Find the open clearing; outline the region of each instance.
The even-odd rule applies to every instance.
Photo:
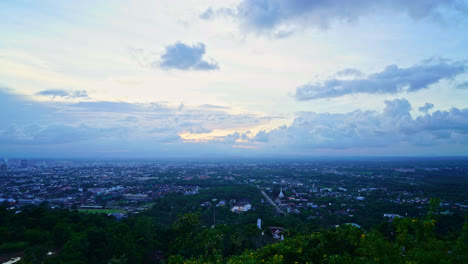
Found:
[[[78,212],[87,213],[101,213],[105,214],[114,213],[120,213],[120,212],[124,213],[124,210],[120,209],[78,209]]]

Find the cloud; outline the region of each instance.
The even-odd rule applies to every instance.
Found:
[[[222,106],[208,104],[204,104],[200,106],[201,108],[216,109],[230,109],[230,107]]]
[[[199,18],[206,20],[209,20],[215,18],[215,17],[224,15],[229,16],[236,16],[236,11],[230,8],[224,8],[214,9],[210,7],[203,11],[199,16]]]
[[[411,105],[406,99],[396,99],[391,101],[385,101],[386,106],[383,112],[357,110],[342,114],[319,113],[309,112],[300,112],[290,126],[279,127],[268,132],[264,131],[258,132],[256,136],[252,138],[252,143],[261,145],[266,152],[275,150],[288,151],[295,151],[295,153],[310,153],[315,150],[332,149],[339,150],[352,149],[355,156],[361,150],[372,148],[381,149],[381,153],[385,153],[388,149],[397,148],[406,155],[411,152],[417,147],[428,147],[435,150],[443,146],[457,146],[458,150],[466,149],[468,142],[468,109],[453,108],[448,111],[439,111],[414,118],[410,115]]]
[[[432,19],[441,19],[442,15],[441,9],[449,9],[464,13],[466,10],[466,5],[460,1],[456,0],[435,1],[417,0],[408,1],[404,0],[364,0],[352,1],[330,0],[311,1],[307,0],[243,0],[234,8],[208,9],[201,14],[199,18],[206,19],[211,19],[217,16],[227,16],[234,17],[245,31],[260,34],[275,35],[287,28],[291,32],[298,28],[305,28],[309,27],[313,28],[326,29],[335,23],[339,22],[344,23],[351,23],[357,21],[362,17],[370,14],[387,12],[402,13],[407,15],[414,20],[419,20],[427,18]]]
[[[424,113],[428,113],[428,111],[434,108],[434,104],[430,103],[425,103],[425,105],[421,107],[418,108],[419,111]]]
[[[253,139],[254,142],[268,142],[269,138],[268,140],[268,135],[266,131],[264,130],[262,130],[258,132]]]
[[[151,152],[150,147],[154,148],[152,153],[158,153],[163,147],[167,148],[166,144],[178,144],[184,142],[178,134],[185,133],[195,134],[210,133],[215,130],[226,130],[233,131],[247,127],[259,125],[269,122],[273,117],[265,117],[252,114],[235,114],[229,113],[227,108],[210,105],[195,106],[187,105],[170,105],[161,102],[143,103],[110,102],[106,101],[68,102],[58,101],[38,102],[29,97],[25,97],[0,91],[0,112],[16,113],[13,115],[0,115],[0,154],[8,150],[15,151],[24,150],[23,154],[38,146],[43,146],[44,153],[49,152],[53,157],[58,145],[66,144],[71,148],[78,148],[87,144],[89,151],[111,150],[117,148],[129,148],[129,146],[137,145],[143,148],[148,148],[147,153]],[[182,149],[181,145],[176,145],[172,151],[177,154],[177,149]],[[115,142],[126,142],[127,145]],[[63,147],[60,151],[66,151]]]
[[[465,82],[460,84],[456,87],[459,89],[468,89],[468,82]]]
[[[53,98],[59,97],[66,98],[88,98],[88,96],[87,91],[83,90],[77,91],[69,91],[58,89],[54,89],[56,90],[44,90],[36,93],[36,95],[43,96],[47,96]]]
[[[183,110],[184,106],[184,105],[185,104],[181,103],[178,108],[177,110],[179,111],[179,112]]]
[[[453,108],[445,111],[439,110],[425,112],[421,116],[414,117],[410,114],[412,107],[409,101],[404,98],[384,101],[385,107],[382,112],[357,110],[346,113],[327,113],[299,112],[291,124],[253,133],[244,129],[248,127],[260,127],[276,117],[247,114],[232,114],[222,108],[186,105],[179,111],[180,106],[161,103],[151,103],[139,104],[119,102],[85,102],[71,103],[52,101],[45,103],[33,101],[27,98],[0,92],[0,111],[18,113],[15,117],[0,116],[0,155],[27,155],[53,157],[89,156],[93,153],[103,153],[107,156],[134,157],[188,156],[205,155],[217,156],[221,155],[253,155],[257,157],[293,155],[311,155],[325,151],[329,153],[341,153],[346,150],[349,156],[372,150],[381,155],[414,154],[423,154],[427,152],[416,152],[417,148],[434,153],[441,154],[440,149],[449,149],[442,153],[446,155],[460,154],[467,155],[468,143],[468,109]],[[213,133],[208,140],[196,140],[198,137],[216,131],[228,131],[225,135]],[[187,140],[184,136],[188,133],[195,140]],[[423,108],[427,109],[434,108],[428,102]]]
[[[46,145],[53,145],[95,140],[101,138],[124,138],[129,135],[127,128],[118,126],[114,127],[106,127],[92,126],[88,125],[84,122],[72,122],[68,123],[58,122],[54,120],[49,120],[43,117],[32,122],[13,122],[6,124],[4,128],[0,130],[0,145],[4,144],[11,145],[25,146]],[[69,115],[70,120],[74,118]]]
[[[14,125],[10,126],[5,130],[0,132],[1,143],[25,145],[41,145],[50,144],[54,145],[58,144],[75,143],[85,141],[95,140],[101,138],[124,138],[127,132],[125,128],[102,128],[90,127],[83,124],[76,126],[60,124],[42,124],[34,123],[23,126],[16,126]]]
[[[210,59],[203,59],[206,51],[205,45],[202,43],[197,43],[192,45],[188,45],[181,42],[174,43],[176,44],[168,45],[165,49],[165,53],[160,57],[161,61],[156,64],[157,65],[164,69],[191,70],[200,70],[202,71],[215,70],[219,69],[218,63]]]
[[[317,99],[338,97],[349,94],[363,93],[372,94],[396,94],[402,92],[414,92],[422,89],[426,89],[431,85],[436,83],[444,79],[450,79],[465,72],[467,68],[466,62],[457,61],[453,62],[441,59],[437,60],[427,60],[420,64],[405,68],[401,68],[396,65],[389,65],[383,71],[360,77],[355,75],[359,70],[351,70],[356,77],[351,79],[341,79],[343,72],[338,72],[323,82],[313,82],[297,87],[293,95],[295,99],[300,101]]]
[[[209,19],[213,18],[213,17],[215,13],[215,11],[211,8],[206,9],[204,12],[201,13],[199,17],[202,19]]]
[[[355,77],[359,77],[363,76],[363,73],[360,71],[356,69],[351,68],[347,68],[339,71],[335,73],[335,76],[340,77],[346,76]]]
[[[384,102],[386,106],[383,112],[383,116],[389,118],[393,118],[391,119],[397,118],[401,119],[402,118],[410,118],[410,114],[411,106],[409,102],[405,99],[395,99],[393,100],[385,100]]]

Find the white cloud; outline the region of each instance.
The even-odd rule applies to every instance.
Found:
[[[152,67],[161,67],[164,69],[193,70],[201,70],[206,71],[219,69],[218,63],[213,60],[208,61],[207,59],[203,58],[206,51],[205,44],[201,43],[197,43],[192,45],[185,44],[181,42],[178,42],[171,45],[166,46],[165,53],[161,55],[161,62],[157,62],[153,63]]]
[[[310,112],[300,112],[290,126],[284,126],[267,132],[262,130],[254,137],[252,141],[260,144],[267,149],[277,148],[275,149],[296,150],[303,153],[320,149],[351,149],[357,153],[360,149],[373,148],[381,149],[381,154],[385,154],[387,148],[398,146],[406,149],[407,153],[411,153],[416,146],[428,146],[434,149],[447,145],[457,145],[461,148],[465,148],[468,143],[468,109],[453,108],[448,111],[439,111],[414,118],[410,115],[411,105],[406,99],[396,99],[391,101],[385,101],[386,107],[382,113],[358,110],[343,114],[316,113]]]

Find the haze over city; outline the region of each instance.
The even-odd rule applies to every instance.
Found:
[[[468,8],[468,2],[455,0],[437,1],[293,1],[279,0],[247,1],[43,1],[0,1],[0,158],[88,158],[244,157],[391,156],[468,156]]]
[[[150,264],[249,263],[253,264],[330,263],[454,264],[468,263],[468,65],[468,0],[72,0],[0,0],[0,264]]]

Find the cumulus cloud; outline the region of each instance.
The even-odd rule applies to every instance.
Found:
[[[104,153],[125,157],[160,157],[164,155],[180,156],[209,155],[243,155],[247,153],[258,156],[281,156],[289,153],[309,155],[315,151],[329,150],[334,151],[350,150],[351,156],[367,149],[378,149],[382,155],[393,155],[396,147],[405,154],[413,154],[416,146],[436,151],[440,148],[451,149],[448,154],[460,153],[465,155],[468,143],[468,109],[453,108],[445,111],[437,110],[415,117],[410,114],[413,106],[405,99],[386,100],[383,112],[357,110],[346,113],[327,113],[299,112],[291,124],[255,133],[242,131],[247,127],[259,127],[266,124],[275,117],[265,117],[252,114],[232,114],[222,108],[185,105],[179,112],[179,106],[160,103],[136,104],[117,102],[93,102],[71,103],[50,101],[46,104],[9,94],[0,93],[0,112],[17,112],[15,117],[0,116],[0,155],[15,153],[17,155],[32,154],[51,157],[77,155],[82,157],[91,153]],[[181,135],[210,133],[217,130],[234,131],[226,136],[214,136],[212,140],[196,141],[186,140]],[[428,109],[434,107],[428,103],[424,107]]]
[[[409,112],[411,109],[411,104],[405,99],[395,99],[393,100],[385,100],[384,103],[385,103],[385,107],[383,112],[383,116],[389,118],[400,118],[398,119],[405,118],[409,118],[411,117]]]
[[[181,42],[177,42],[177,43],[167,46],[163,55],[161,55],[161,61],[152,66],[158,66],[164,69],[191,70],[203,70],[201,71],[215,70],[219,69],[218,63],[216,61],[209,59],[205,59],[203,58],[206,52],[205,44],[201,43],[197,43],[192,45],[185,44]]]
[[[346,71],[354,74],[355,78],[348,78],[344,79],[340,78],[343,74],[341,71],[333,75],[328,79],[322,82],[313,82],[297,87],[293,95],[294,99],[302,101],[323,98],[329,98],[338,97],[349,94],[361,93],[376,94],[394,94],[402,92],[414,92],[422,89],[426,89],[431,85],[436,83],[444,79],[449,79],[466,72],[467,66],[465,62],[457,61],[453,62],[446,60],[439,59],[437,60],[427,60],[420,64],[405,68],[401,68],[396,65],[389,65],[383,71],[360,77],[357,70],[348,70]]]
[[[421,107],[418,108],[419,111],[424,113],[428,113],[428,111],[434,108],[434,104],[430,103],[425,103],[425,105]]]
[[[60,89],[57,89],[53,90],[44,90],[36,93],[36,95],[43,96],[45,96],[53,98],[59,97],[66,98],[87,98],[88,96],[87,91],[83,90],[75,91],[69,91]]]
[[[270,117],[262,117],[252,114],[232,114],[228,112],[228,108],[213,105],[189,106],[181,104],[177,106],[157,102],[143,103],[109,102],[105,101],[85,102],[66,102],[50,101],[46,103],[34,101],[29,98],[2,92],[0,89],[0,112],[16,113],[13,115],[0,115],[0,153],[9,146],[20,146],[26,150],[40,145],[49,147],[64,144],[71,144],[80,145],[94,143],[88,148],[93,151],[103,148],[112,149],[118,140],[129,142],[130,145],[136,142],[146,147],[153,146],[155,152],[166,144],[182,143],[181,133],[199,134],[225,129],[234,130],[268,122]],[[113,139],[112,146],[107,142]],[[176,148],[180,148],[179,144]]]
[[[326,29],[336,22],[348,23],[357,21],[363,16],[378,12],[384,12],[403,13],[416,20],[427,18],[434,19],[439,19],[443,16],[440,11],[444,8],[454,10],[460,12],[466,11],[463,1],[453,0],[436,1],[416,0],[409,1],[403,0],[364,0],[352,1],[330,0],[315,1],[303,0],[243,0],[234,8],[208,9],[199,16],[203,19],[210,19],[216,16],[223,15],[231,16],[238,20],[242,28],[247,31],[263,34],[275,35],[287,28],[309,27],[322,29]]]
[[[385,101],[386,107],[382,113],[358,110],[348,113],[340,114],[305,112],[299,113],[291,125],[277,128],[268,132],[262,130],[251,140],[257,144],[261,144],[267,149],[273,149],[292,150],[305,152],[320,149],[352,149],[356,150],[369,148],[379,148],[383,150],[397,146],[410,153],[413,146],[428,146],[436,149],[441,146],[454,144],[460,147],[468,145],[468,109],[453,108],[447,111],[439,111],[414,118],[410,115],[411,105],[406,99],[396,99],[391,101]]]

